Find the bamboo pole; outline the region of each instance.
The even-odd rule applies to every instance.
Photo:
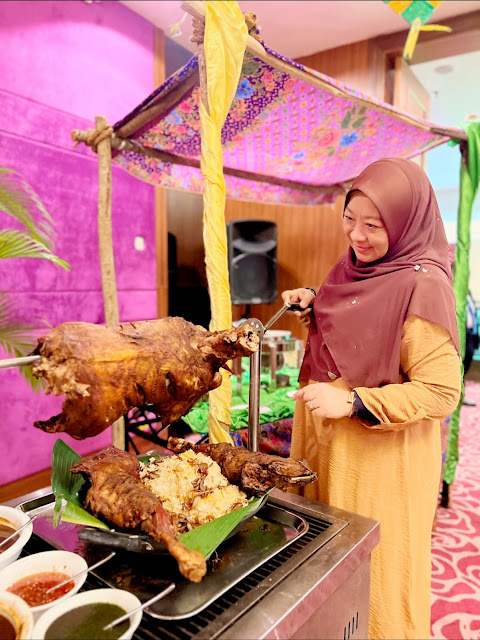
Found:
[[[98,160],[98,176],[99,180],[98,193],[98,234],[100,265],[104,306],[105,323],[107,327],[117,327],[119,323],[119,316],[115,270],[112,237],[111,204],[111,185],[112,181],[111,168],[111,149],[110,136],[100,141],[97,148]],[[124,418],[122,417],[112,424],[112,442],[114,446],[125,450]],[[97,130],[107,126],[107,119],[103,116],[95,116],[95,125]]]

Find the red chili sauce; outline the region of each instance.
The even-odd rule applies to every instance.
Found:
[[[22,598],[30,607],[34,607],[46,604],[59,598],[69,592],[74,587],[74,580],[49,593],[45,593],[48,589],[62,582],[71,576],[58,572],[44,572],[28,576],[18,581],[6,590]]]
[[[17,635],[15,628],[9,620],[0,612],[0,640],[15,640]]]
[[[0,525],[0,543],[15,532],[16,528],[9,523],[5,524],[3,521]],[[0,553],[4,552],[9,548],[17,541],[20,534],[18,534],[11,539],[7,543],[0,547]]]

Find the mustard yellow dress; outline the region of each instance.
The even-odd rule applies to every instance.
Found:
[[[314,418],[303,401],[297,403],[293,425],[291,457],[306,460],[318,474],[318,481],[303,489],[304,496],[380,521],[380,543],[372,553],[369,637],[373,639],[428,639],[430,635],[431,533],[438,496],[441,467],[440,420],[454,410],[459,400],[461,384],[460,360],[447,329],[411,315],[404,324],[401,343],[399,383],[377,388],[355,388],[363,403],[381,423],[369,427],[357,419],[344,418],[336,420]],[[349,389],[340,377],[330,384],[341,388]]]

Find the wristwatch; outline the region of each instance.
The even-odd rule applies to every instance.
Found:
[[[363,422],[371,426],[379,424],[380,420],[367,409],[358,395],[354,389],[353,391],[349,392],[349,397],[348,402],[350,402],[352,406],[351,412],[349,416],[351,418],[357,417]]]
[[[355,391],[351,391],[348,393],[348,397],[347,402],[351,404],[351,410],[349,416],[350,417],[355,417],[357,414],[355,410],[355,401],[358,396]]]

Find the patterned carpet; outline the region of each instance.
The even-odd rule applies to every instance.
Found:
[[[451,507],[447,509],[438,508],[437,522],[432,541],[432,639],[461,639],[476,640],[480,638],[480,382],[466,382],[466,400],[477,402],[475,407],[463,406],[461,416],[460,447],[460,460],[451,496]]]

